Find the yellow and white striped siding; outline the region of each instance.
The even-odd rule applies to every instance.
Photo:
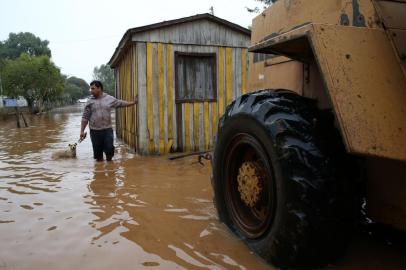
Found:
[[[135,74],[136,66],[134,61],[136,54],[135,47],[130,47],[124,56],[117,69],[116,67],[117,87],[117,98],[129,101],[133,101],[136,95],[137,91],[137,85],[135,82]],[[132,149],[136,149],[137,137],[137,132],[136,125],[137,121],[136,116],[137,109],[135,105],[127,108],[121,108],[116,111],[117,136],[130,146]]]
[[[132,141],[125,136],[133,136],[127,130],[132,128],[132,123],[138,122],[138,147],[137,151],[141,154],[163,154],[168,153],[172,150],[195,151],[207,150],[212,148],[217,131],[217,122],[229,103],[246,91],[248,60],[246,48],[233,48],[209,46],[184,45],[144,42],[137,42],[135,46],[136,57],[127,54],[121,61],[118,70],[120,80],[119,87],[123,98],[132,97],[130,93],[122,93],[121,91],[138,91],[138,120],[127,118],[127,114],[118,122],[125,142]],[[175,51],[190,53],[215,53],[217,57],[217,102],[175,103]],[[128,76],[122,75],[122,70],[129,71],[132,61],[134,64],[133,71],[135,86],[123,88],[123,83],[128,81]],[[182,114],[180,121],[182,125],[182,132],[178,135],[177,120],[177,106],[181,106],[180,110]],[[178,136],[182,139],[183,149],[178,149]]]

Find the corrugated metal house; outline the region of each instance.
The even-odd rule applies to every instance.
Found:
[[[248,62],[247,49],[250,43],[250,30],[209,14],[200,14],[193,16],[131,29],[125,33],[109,63],[114,68],[117,81],[116,92],[118,98],[133,100],[136,95],[138,99],[137,106],[117,111],[117,136],[122,139],[140,154],[162,154],[174,151],[203,151],[211,148],[217,131],[217,120],[224,112],[226,104],[246,91]]]

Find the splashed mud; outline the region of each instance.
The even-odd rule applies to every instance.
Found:
[[[212,201],[213,195],[210,183],[210,165],[207,161],[204,166],[196,163],[194,157],[170,161],[163,157],[138,157],[128,151],[120,142],[116,142],[117,152],[113,162],[96,163],[92,159],[92,151],[89,138],[77,147],[77,159],[53,160],[52,153],[65,147],[70,143],[77,141],[81,116],[80,108],[58,113],[30,117],[30,128],[17,129],[13,121],[0,121],[0,269],[221,269],[273,269],[246,247],[243,242],[230,233],[219,221]],[[331,269],[355,269],[371,267],[406,269],[406,262],[401,252],[390,247],[373,244],[362,238],[351,245],[350,254]]]

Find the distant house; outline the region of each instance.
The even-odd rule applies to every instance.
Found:
[[[115,69],[116,83],[116,97],[132,101],[136,95],[138,99],[137,106],[117,111],[116,121],[117,135],[138,152],[142,154],[163,154],[174,151],[188,151],[207,150],[212,147],[217,130],[217,120],[224,112],[226,105],[246,91],[248,62],[247,49],[250,43],[250,30],[209,14],[202,14],[193,16],[130,29],[126,32],[108,64]]]
[[[24,107],[28,106],[28,104],[27,100],[23,97],[21,96],[17,98],[10,98],[6,96],[0,96],[0,108],[7,107],[16,107],[16,106],[20,107]]]
[[[86,103],[88,100],[88,98],[80,98],[82,99],[78,99],[77,102],[80,103]]]

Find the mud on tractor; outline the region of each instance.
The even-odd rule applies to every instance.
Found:
[[[253,20],[249,85],[252,89],[269,88],[274,90],[262,90],[243,95],[229,105],[220,121],[213,163],[213,185],[219,218],[254,251],[266,260],[279,267],[317,267],[332,261],[343,252],[360,214],[361,202],[366,202],[367,216],[375,221],[406,231],[406,1],[346,0],[280,0]]]

